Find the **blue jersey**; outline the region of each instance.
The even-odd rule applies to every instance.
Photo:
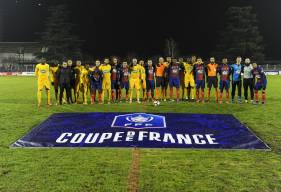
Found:
[[[232,80],[235,81],[241,81],[241,77],[242,67],[240,63],[240,65],[236,64],[232,64],[231,66],[232,72]]]

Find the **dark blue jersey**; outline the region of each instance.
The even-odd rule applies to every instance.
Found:
[[[98,67],[94,67],[96,68],[94,70],[90,72],[89,77],[91,85],[92,84],[97,83],[101,83],[103,78],[103,74],[101,70],[100,71]]]

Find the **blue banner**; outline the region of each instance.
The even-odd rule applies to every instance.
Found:
[[[154,148],[176,148],[233,149],[268,149],[270,148],[244,125],[237,120],[234,116],[230,115],[200,114],[164,113],[157,114],[137,113],[60,113],[53,115],[36,127],[24,137],[12,144],[12,147],[131,147]]]

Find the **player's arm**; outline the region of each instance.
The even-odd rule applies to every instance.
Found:
[[[39,68],[38,63],[35,68],[35,76],[38,77],[39,75]]]

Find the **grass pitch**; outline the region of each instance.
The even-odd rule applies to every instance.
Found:
[[[207,103],[203,104],[189,103],[181,103],[177,104],[166,102],[157,107],[150,105],[121,103],[123,104],[99,105],[73,105],[53,106],[49,108],[44,106],[38,110],[36,106],[36,79],[32,77],[0,77],[0,191],[6,192],[29,191],[74,191],[128,191],[128,178],[131,165],[133,149],[108,149],[104,148],[78,149],[10,149],[9,145],[24,135],[36,125],[40,123],[53,113],[62,112],[147,112],[213,113],[222,114],[232,114],[249,127],[257,135],[271,147],[272,151],[230,150],[150,149],[139,149],[140,157],[138,191],[161,191],[220,192],[224,191],[231,192],[241,191],[246,192],[281,192],[281,91],[280,86],[281,76],[268,77],[267,101],[266,105],[234,104],[223,104]]]

